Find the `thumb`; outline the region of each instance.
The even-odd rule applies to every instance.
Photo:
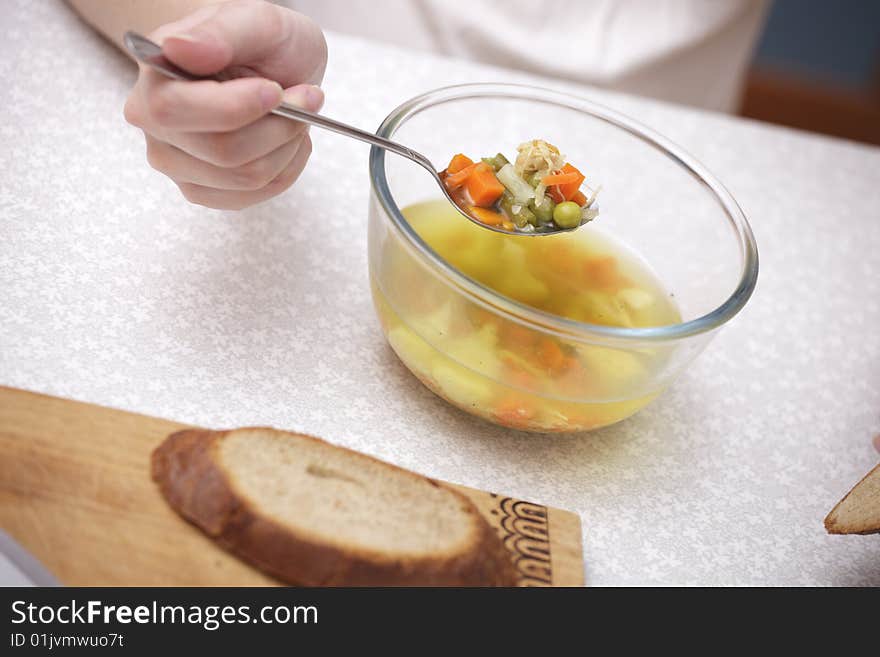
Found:
[[[326,46],[320,30],[311,20],[300,14],[267,2],[253,0],[209,6],[163,30],[162,49],[165,56],[175,64],[196,75],[209,75],[218,73],[230,67],[246,67],[261,75],[277,81],[284,87],[303,82],[320,82],[326,61]]]
[[[319,111],[323,105],[324,101],[324,94],[320,87],[307,84],[302,84],[291,87],[283,91],[283,98],[285,102],[314,113]]]

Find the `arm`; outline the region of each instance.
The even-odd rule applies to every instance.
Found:
[[[148,2],[141,0],[67,0],[68,4],[90,25],[118,47],[123,49],[122,38],[125,31],[130,29],[148,35],[161,25],[172,22],[209,4],[214,4],[217,0],[155,0]]]

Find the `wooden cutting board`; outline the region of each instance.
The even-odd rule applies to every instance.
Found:
[[[0,526],[26,548],[64,584],[88,586],[240,586],[278,585],[277,581],[230,555],[170,509],[149,476],[150,453],[168,434],[187,427],[174,422],[0,386]],[[580,586],[584,583],[580,519],[573,513],[500,495],[453,485],[470,498],[497,531],[516,560],[521,586]]]

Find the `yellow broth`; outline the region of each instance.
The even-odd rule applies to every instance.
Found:
[[[390,344],[409,369],[432,390],[456,406],[504,426],[539,432],[585,430],[617,422],[640,409],[661,391],[651,384],[666,359],[662,352],[654,348],[622,349],[568,340],[531,329],[467,300],[432,275],[393,237],[383,245],[379,274],[371,276],[374,300]],[[680,323],[681,316],[672,298],[645,263],[619,243],[591,226],[558,236],[528,237],[503,235],[479,227],[464,219],[443,200],[407,206],[403,213],[421,238],[453,267],[497,293],[543,311],[582,322],[621,327],[647,327]]]

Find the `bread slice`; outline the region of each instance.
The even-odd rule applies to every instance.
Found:
[[[834,508],[825,519],[824,523],[827,531],[832,534],[870,534],[880,532],[880,464],[865,476]]]
[[[186,430],[170,435],[152,454],[152,475],[171,506],[216,541],[245,560],[288,583],[312,586],[512,586],[517,582],[512,561],[503,544],[470,500],[460,493],[430,479],[354,451],[332,445],[314,437],[267,428],[244,428],[227,431]]]

